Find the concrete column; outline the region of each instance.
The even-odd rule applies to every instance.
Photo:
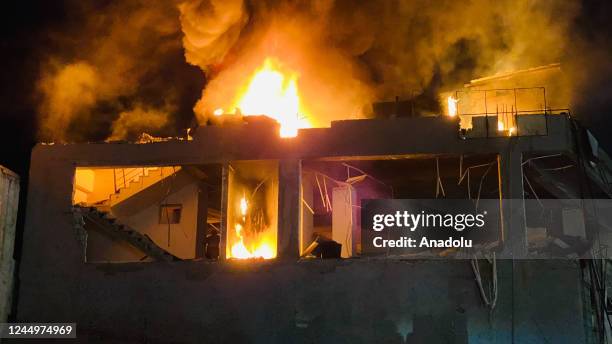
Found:
[[[207,230],[208,194],[208,186],[204,183],[200,183],[198,191],[197,206],[196,223],[195,258],[200,258],[204,257],[204,250]]]
[[[219,259],[222,260],[226,260],[227,232],[227,218],[228,194],[229,180],[230,166],[228,163],[224,163],[222,167],[221,186],[221,203],[220,210],[221,214],[220,227]]]
[[[293,159],[289,160],[281,160],[279,163],[279,192],[278,215],[278,258],[295,259],[299,258],[299,241],[300,208],[301,194],[300,190],[301,180],[301,160]]]
[[[527,251],[527,243],[526,220],[525,205],[523,187],[522,152],[511,142],[507,150],[501,152],[498,156],[498,161],[503,221],[502,220],[503,231],[503,235],[505,246],[504,251],[505,255],[511,255],[515,258],[522,258],[526,257]]]
[[[301,201],[305,202],[301,206],[301,220],[300,218],[301,227],[299,232],[300,236],[300,254],[312,243],[314,230],[314,215],[311,211],[312,208],[307,207],[314,207],[314,194],[313,190],[314,184],[312,174],[304,175],[303,173],[301,181]]]

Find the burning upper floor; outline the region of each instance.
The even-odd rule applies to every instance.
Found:
[[[576,145],[588,136],[568,116],[544,114],[518,115],[516,135],[509,137],[495,127],[487,133],[485,120],[498,121],[494,115],[474,117],[471,131],[461,131],[458,117],[444,116],[362,120],[334,122],[330,128],[301,129],[297,137],[287,141],[278,135],[279,124],[267,117],[245,116],[247,122],[197,128],[191,141],[177,140],[140,144],[118,143],[39,146],[33,154],[34,161],[42,159],[51,165],[50,156],[60,157],[57,164],[66,164],[66,179],[74,177],[72,205],[96,210],[84,212],[83,233],[88,233],[86,261],[130,261],[143,259],[246,258],[279,258],[303,255],[350,257],[368,253],[362,249],[358,211],[361,199],[440,198],[497,199],[513,198],[579,198],[582,174],[577,166],[588,160],[586,176],[595,183],[599,198],[609,195],[608,185],[600,175],[611,175],[607,155],[600,150]],[[503,242],[511,224],[505,223],[491,241]],[[507,189],[522,176],[527,179],[521,190]],[[566,240],[575,233],[551,233],[551,238]]]

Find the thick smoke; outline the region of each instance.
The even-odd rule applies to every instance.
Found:
[[[156,2],[153,7],[149,1],[121,1],[99,7],[84,2],[72,3],[73,17],[82,19],[68,24],[61,34],[54,34],[52,41],[58,48],[44,57],[45,62],[38,85],[41,97],[39,106],[41,138],[47,140],[69,141],[98,135],[94,126],[107,126],[105,132],[112,130],[113,139],[124,138],[117,135],[130,132],[133,125],[143,130],[154,130],[168,123],[169,113],[163,113],[164,120],[160,120],[163,111],[172,107],[167,104],[176,99],[177,88],[172,84],[163,82],[163,64],[169,61],[173,52],[180,54],[182,49],[176,4],[167,2]],[[141,120],[143,111],[150,112],[153,106],[157,120]],[[143,110],[143,103],[147,104],[147,110]]]
[[[221,63],[226,53],[237,41],[243,28],[247,21],[248,17],[243,7],[242,0],[213,0],[211,1],[190,1],[180,4],[182,30],[185,34],[183,41],[185,49],[185,55],[188,62],[207,70],[211,65]]]
[[[335,119],[367,116],[372,101],[394,99],[396,95],[403,98],[430,92],[431,96],[443,89],[457,86],[476,77],[558,62],[567,46],[568,28],[580,7],[573,1],[426,1],[335,1],[289,2],[269,1],[231,2],[199,0],[181,6],[181,17],[187,60],[201,67],[210,80],[194,110],[200,119],[205,121],[215,108],[226,106],[267,56],[277,57],[290,69],[299,72],[300,97],[309,108],[315,124],[324,125]],[[200,28],[196,23],[206,23],[205,28]],[[225,4],[222,12],[220,2]]]
[[[112,133],[108,140],[120,140],[129,137],[134,137],[154,128],[159,128],[165,126],[169,120],[169,114],[174,110],[171,108],[148,108],[137,103],[134,108],[128,111],[124,111],[120,113],[118,119],[113,122],[112,127]]]
[[[95,104],[101,93],[99,76],[96,70],[89,64],[85,62],[76,62],[65,65],[59,65],[56,63],[49,67],[39,82],[39,87],[45,98],[40,107],[42,119],[41,131],[45,137],[52,138],[63,139],[70,123],[79,113],[83,113],[90,110]]]
[[[297,73],[301,101],[311,114],[318,114],[310,120],[316,125],[323,125],[334,119],[348,118],[361,112],[363,105],[371,102],[372,96],[366,76],[353,56],[346,56],[344,51],[329,46],[326,35],[328,8],[331,3],[321,2],[311,3],[270,3],[262,2],[244,3],[240,1],[196,1],[181,5],[181,19],[187,60],[200,66],[210,80],[203,92],[203,96],[196,106],[195,111],[200,121],[204,121],[217,108],[227,108],[246,85],[254,72],[270,57],[279,62],[288,73]],[[207,23],[204,29],[195,23]]]
[[[297,75],[300,98],[315,125],[328,125],[331,120],[370,116],[372,102],[423,95],[435,98],[439,92],[459,86],[472,78],[562,61],[570,43],[569,28],[580,9],[576,1],[536,0],[505,0],[439,1],[417,0],[354,1],[206,0],[161,1],[129,0],[95,6],[73,1],[71,17],[78,18],[54,38],[57,48],[46,56],[43,72],[39,78],[41,130],[41,138],[67,141],[92,137],[90,126],[102,127],[106,137],[119,138],[132,137],[138,131],[156,132],[159,128],[178,126],[177,118],[183,118],[193,108],[200,123],[205,123],[214,109],[229,106],[268,56],[274,58],[288,71]],[[185,61],[200,68],[205,77],[184,69]]]

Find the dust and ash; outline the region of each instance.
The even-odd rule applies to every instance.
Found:
[[[562,58],[572,38],[569,28],[580,7],[576,1],[423,1],[286,1],[198,0],[159,2],[132,0],[108,4],[95,8],[79,5],[87,26],[58,34],[58,40],[73,49],[48,54],[48,63],[39,80],[41,129],[41,138],[70,141],[74,139],[75,122],[87,123],[101,111],[114,112],[108,119],[109,136],[117,139],[139,130],[155,132],[163,127],[172,126],[193,89],[182,87],[176,79],[151,76],[172,74],[169,63],[180,64],[185,61],[199,68],[205,81],[200,100],[191,105],[200,124],[215,120],[215,113],[267,114],[285,125],[287,137],[300,127],[329,125],[332,120],[370,117],[372,102],[422,94],[437,95],[438,91],[455,87],[472,78],[557,62]],[[184,51],[184,61],[168,60],[167,55]],[[267,94],[262,94],[261,85],[271,86]],[[253,101],[267,98],[266,107]],[[157,120],[146,120],[149,113]]]

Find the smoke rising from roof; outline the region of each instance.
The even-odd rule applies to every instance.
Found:
[[[129,113],[140,114],[142,106],[157,113],[178,108],[175,103],[184,96],[184,89],[191,81],[185,80],[184,84],[174,81],[176,68],[168,69],[168,65],[179,65],[182,61],[182,45],[176,4],[169,2],[152,2],[141,0],[130,0],[96,6],[88,2],[72,2],[70,17],[80,18],[51,34],[51,40],[56,49],[44,52],[42,72],[38,81],[40,129],[40,138],[46,140],[69,141],[102,138],[112,132],[114,139],[119,132],[130,132],[130,130],[116,130],[122,124],[137,123],[133,120],[125,120]],[[174,122],[170,121],[144,121],[137,126],[145,130],[154,130]],[[98,131],[106,132],[100,138]],[[172,119],[168,111],[166,118]]]
[[[473,77],[504,72],[557,62],[566,48],[569,26],[580,7],[574,1],[495,1],[475,0],[466,2],[450,1],[310,1],[281,2],[275,1],[214,1],[200,0],[181,5],[181,20],[187,59],[205,72],[210,80],[194,112],[205,121],[215,108],[221,107],[236,94],[250,74],[266,56],[275,56],[301,74],[299,82],[303,100],[310,108],[316,125],[327,125],[331,120],[368,116],[372,101],[405,98],[425,93],[432,97],[442,88],[455,87]],[[206,23],[203,29],[195,23]]]
[[[164,112],[169,121],[153,121],[139,129],[150,130],[178,124],[174,120],[184,108],[193,107],[199,121],[203,124],[214,108],[231,100],[268,55],[275,57],[289,69],[297,72],[301,99],[308,106],[315,125],[326,125],[332,120],[369,116],[372,101],[409,97],[419,93],[435,98],[438,91],[459,86],[471,78],[562,61],[572,38],[569,28],[581,8],[576,1],[485,0],[459,1],[392,0],[359,2],[344,0],[287,1],[195,0],[168,2],[133,1],[118,2],[98,8],[77,6],[87,24],[60,34],[61,46],[70,48],[49,54],[48,63],[40,78],[42,137],[65,141],[84,136],[75,135],[74,123],[106,113],[107,131],[112,131],[112,122],[121,119],[121,123],[138,123],[127,119],[131,114],[144,113],[133,109]],[[193,87],[181,87],[181,80],[167,77],[180,62],[167,57],[184,49],[184,60],[202,69],[206,85],[197,104],[188,103],[194,97],[185,95],[194,91]]]

